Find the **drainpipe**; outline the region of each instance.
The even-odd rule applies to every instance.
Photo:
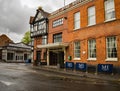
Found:
[[[47,66],[49,66],[49,49],[47,49]]]

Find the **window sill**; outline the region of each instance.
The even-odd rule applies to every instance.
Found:
[[[93,24],[89,24],[88,27],[93,26],[97,23]]]
[[[118,61],[118,59],[116,58],[108,58],[104,61]]]
[[[112,19],[105,20],[104,22],[108,22],[116,20],[116,18],[112,18]]]
[[[72,60],[81,60],[81,58],[75,58]]]
[[[72,29],[75,31],[81,28],[75,28],[77,29]]]
[[[96,61],[98,59],[94,58],[89,58],[86,60],[91,61]]]

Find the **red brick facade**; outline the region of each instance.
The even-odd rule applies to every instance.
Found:
[[[62,14],[51,15],[49,19],[49,32],[48,43],[53,43],[53,34],[55,34],[61,32],[62,32],[62,36],[63,40],[62,39],[63,44],[65,42],[69,43],[69,48],[68,46],[66,54],[66,60],[64,61],[68,61],[68,56],[71,55],[72,57],[72,61],[75,62],[86,62],[84,63],[95,65],[99,63],[107,64],[113,64],[116,66],[120,66],[120,0],[114,0],[115,4],[115,12],[116,18],[114,21],[106,22],[105,21],[104,0],[94,0],[90,2],[80,6],[76,8],[74,8]],[[116,36],[117,40],[117,47],[118,57],[118,61],[105,61],[106,59],[106,37],[108,37],[109,36]],[[88,40],[91,39],[96,39],[96,56],[97,54],[96,60],[88,60]],[[88,26],[88,24],[87,9],[91,6],[95,6],[96,18],[96,24],[92,26]],[[80,55],[80,60],[74,60],[74,41],[75,41],[78,40],[80,41],[81,53],[80,51],[81,57]],[[80,14],[81,28],[75,31],[74,30],[74,13],[78,12],[79,11],[81,15]],[[64,19],[64,24],[55,28],[52,27],[52,23],[53,21],[62,17],[63,17],[66,16],[67,18],[68,19]],[[85,54],[83,53],[84,51],[85,53]]]
[[[66,43],[70,44],[65,48],[64,61],[68,61],[68,56],[72,56],[72,62],[82,62],[86,63],[90,65],[96,65],[100,63],[105,64],[112,64],[117,67],[120,66],[120,0],[114,0],[115,6],[115,19],[111,21],[105,21],[105,13],[104,0],[86,0],[86,2],[81,4],[78,3],[78,4],[73,5],[73,3],[69,4],[69,8],[64,9],[62,8],[52,13],[51,14],[48,18],[49,19],[48,38],[48,44],[54,44],[53,41],[53,35],[58,33],[62,33],[62,43]],[[117,45],[117,61],[110,61],[112,60],[106,61],[106,38],[110,36],[114,36],[116,37]],[[88,40],[90,39],[95,39],[96,41],[96,60],[88,60]],[[91,26],[88,26],[88,15],[87,11],[89,7],[94,6],[95,6],[95,14],[96,24]],[[80,41],[80,60],[75,60],[74,57],[74,42],[76,41]],[[76,12],[80,12],[80,29],[74,30],[74,15]],[[63,24],[59,26],[55,27],[53,27],[53,21],[54,21],[61,18],[64,18]],[[41,44],[41,38],[35,38],[34,45],[35,50],[36,50],[37,46]],[[36,51],[35,51],[34,52],[34,61],[36,57]],[[45,48],[48,49],[50,48]],[[64,10],[66,11],[63,11]],[[39,51],[39,48],[38,49]]]

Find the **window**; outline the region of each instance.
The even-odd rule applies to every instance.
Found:
[[[106,48],[107,52],[107,58],[117,58],[117,48],[116,37],[107,37],[107,41],[106,39],[107,43],[106,41],[107,45],[106,43],[107,47],[106,46],[107,50]]]
[[[63,24],[63,18],[60,18],[60,19],[53,21],[53,27],[56,27]]]
[[[79,29],[80,27],[80,12],[78,12],[74,14],[74,29]]]
[[[37,31],[37,27],[38,28],[36,23],[35,25],[34,23],[33,27],[34,31]]]
[[[42,21],[38,23],[38,30],[46,30],[46,22],[44,21]]]
[[[93,25],[96,23],[95,12],[95,6],[91,6],[93,7],[89,7],[88,10],[88,26]]]
[[[105,0],[105,4],[104,2],[105,6],[105,20],[110,20],[115,18],[115,13],[114,0]]]
[[[30,31],[33,32],[34,30],[33,29],[33,25],[30,25]]]
[[[58,42],[62,42],[62,33],[57,34],[53,35],[54,43]]]
[[[7,60],[13,60],[14,56],[14,54],[12,53],[7,53]]]
[[[75,42],[74,45],[74,58],[80,58],[80,42]]]
[[[46,36],[42,36],[42,45],[48,44],[47,43],[47,36],[45,35]]]
[[[96,58],[96,40],[94,39],[92,39],[88,41],[88,58]]]
[[[31,46],[34,46],[34,38],[31,38]]]

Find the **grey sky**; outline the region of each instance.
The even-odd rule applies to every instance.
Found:
[[[6,34],[15,42],[20,42],[22,38],[23,37],[25,32],[29,30],[29,18],[30,16],[34,16],[36,12],[36,10],[38,6],[42,6],[44,10],[48,12],[52,12],[64,6],[64,0],[0,0],[0,35],[2,34]],[[66,4],[70,3],[71,2],[76,1],[74,0],[66,0]]]

